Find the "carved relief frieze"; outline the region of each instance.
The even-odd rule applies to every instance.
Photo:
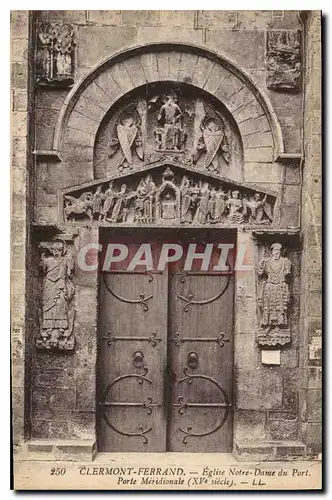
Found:
[[[225,181],[221,181],[216,177],[204,176],[182,168],[164,166],[151,169],[139,174],[124,176],[108,181],[90,183],[87,187],[73,190],[66,190],[63,194],[62,209],[64,222],[71,223],[84,222],[110,224],[130,223],[135,224],[173,224],[226,225],[235,226],[244,224],[262,227],[278,224],[278,201],[276,195],[261,192],[250,187],[240,186]]]
[[[291,342],[291,336],[289,320],[290,314],[291,297],[290,292],[290,283],[292,276],[292,264],[290,259],[283,255],[283,247],[281,243],[276,242],[268,247],[263,246],[259,257],[258,272],[258,304],[259,330],[257,336],[257,342],[262,347],[278,347],[286,345]]]
[[[276,90],[300,90],[301,84],[301,35],[300,31],[292,31],[272,30],[267,32],[267,58],[266,62],[267,74],[267,87]]]
[[[74,329],[75,311],[75,262],[73,248],[68,243],[61,239],[57,239],[50,242],[46,242],[40,243],[40,263],[39,267],[41,279],[41,297],[39,315],[39,329],[36,341],[36,348],[45,350],[73,351],[75,346]]]
[[[174,160],[183,165],[189,165],[199,170],[233,178],[238,181],[242,181],[242,148],[240,136],[232,119],[225,110],[211,104],[204,96],[186,93],[183,89],[158,87],[145,96],[141,95],[131,98],[106,118],[97,135],[94,160],[97,177],[105,177],[116,172],[130,171],[165,159]]]
[[[60,23],[38,22],[36,29],[37,33],[36,56],[35,60],[36,66],[36,80],[39,85],[54,87],[66,87],[74,84],[75,56],[75,52],[76,38],[74,28],[69,24]]]

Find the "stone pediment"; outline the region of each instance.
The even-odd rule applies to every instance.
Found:
[[[134,171],[119,172],[112,176],[62,190],[59,194],[59,205],[60,217],[65,224],[90,224],[106,226],[189,226],[236,227],[244,225],[266,227],[279,225],[279,199],[277,193],[252,184],[237,183],[227,178],[214,174],[199,171],[192,166],[181,163],[181,157],[175,153]]]

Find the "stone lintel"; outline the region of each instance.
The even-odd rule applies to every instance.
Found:
[[[275,162],[279,163],[292,164],[296,164],[300,165],[303,158],[303,155],[300,153],[279,153],[281,154],[277,154],[274,160]]]
[[[266,461],[290,459],[294,458],[294,460],[301,456],[304,456],[306,452],[306,447],[304,443],[300,441],[258,441],[254,442],[239,442],[234,444],[234,456],[240,461],[250,461],[254,460],[261,461]]]
[[[26,448],[27,452],[35,454],[33,460],[45,460],[45,454],[47,453],[49,459],[56,460],[62,460],[79,461],[86,460],[90,461],[95,458],[97,451],[96,441],[92,439],[90,440],[78,440],[52,439],[39,439],[37,440],[31,440],[26,443]]]
[[[59,152],[54,150],[34,150],[33,153],[36,156],[37,160],[45,162],[60,162],[63,160],[62,159]]]

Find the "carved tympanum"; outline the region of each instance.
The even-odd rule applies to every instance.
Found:
[[[231,178],[237,181],[242,181],[242,148],[239,131],[230,115],[221,105],[210,100],[204,95],[180,86],[174,87],[164,84],[157,84],[149,89],[145,89],[144,95],[139,89],[136,94],[123,100],[112,113],[110,112],[105,118],[97,135],[94,160],[97,177],[105,177],[127,169],[128,172],[163,160],[174,160],[184,166],[188,165],[196,169]]]
[[[72,251],[67,248],[63,240],[53,241],[52,245],[46,244],[42,245],[42,251],[40,264],[40,268],[43,278],[40,317],[40,329],[37,337],[36,344],[37,348],[46,350],[57,349],[65,351],[71,351],[74,349],[75,341],[73,332],[75,315],[75,306],[74,302],[75,290],[74,276],[75,272],[74,257]]]
[[[83,221],[94,221],[104,223],[136,223],[207,224],[234,225],[242,224],[259,225],[270,225],[275,222],[277,217],[276,200],[274,196],[261,193],[245,187],[234,189],[234,185],[216,179],[181,171],[176,173],[168,167],[162,171],[158,168],[154,171],[136,176],[131,176],[106,183],[91,185],[86,189],[64,194],[64,218],[66,222]]]
[[[270,255],[266,257],[265,250],[262,259],[259,263],[258,274],[261,279],[261,286],[258,298],[260,329],[257,336],[258,344],[262,346],[282,346],[288,344],[291,340],[289,324],[289,313],[290,301],[289,280],[291,276],[291,261],[286,257],[282,257],[282,245],[279,243],[273,243],[270,248]]]
[[[37,23],[36,73],[37,84],[49,86],[59,86],[64,87],[73,84],[74,80],[74,52],[76,41],[75,33],[73,28],[70,24],[66,24],[43,22]]]
[[[267,87],[276,90],[281,89],[300,90],[301,80],[301,35],[300,31],[291,31],[273,30],[267,32]]]

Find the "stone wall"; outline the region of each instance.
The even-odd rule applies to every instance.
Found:
[[[34,186],[32,152],[34,137],[34,98],[32,88],[33,83],[31,70],[33,62],[33,54],[30,43],[32,34],[31,17],[28,11],[12,11],[11,16],[11,93],[12,115],[11,171],[12,187],[11,236],[11,305],[12,327],[11,337],[12,341],[12,397],[14,410],[13,415],[13,436],[14,450],[19,450],[25,440],[29,435],[29,414],[30,360],[32,344],[31,337],[33,322],[29,316],[33,285],[31,278],[31,260],[29,251],[31,244],[29,226],[33,218],[32,209]]]
[[[305,74],[304,141],[305,161],[303,171],[302,204],[302,233],[303,237],[301,329],[302,333],[300,351],[301,381],[301,431],[306,444],[308,453],[314,456],[321,452],[322,440],[322,315],[322,173],[321,125],[322,99],[321,60],[321,16],[319,11],[309,13],[306,25],[306,70]]]

